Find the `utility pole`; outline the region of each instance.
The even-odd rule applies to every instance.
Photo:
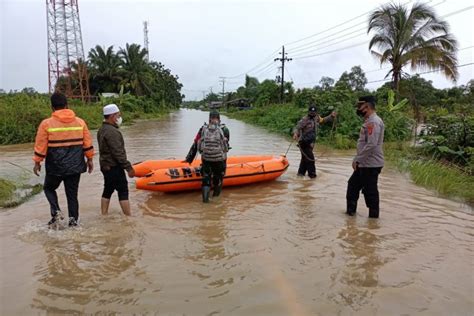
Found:
[[[282,52],[280,52],[281,56],[281,58],[275,58],[274,61],[281,61],[282,65],[281,66],[281,76],[280,99],[280,103],[283,103],[284,101],[284,69],[285,61],[289,61],[288,62],[292,60],[292,58],[287,58],[287,53],[285,53],[285,49],[283,45],[282,47]]]
[[[221,84],[222,82],[222,103],[224,103],[225,93],[225,79],[227,78],[223,77],[219,77],[220,79]]]

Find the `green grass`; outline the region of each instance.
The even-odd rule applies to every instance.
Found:
[[[41,94],[30,95],[23,93],[0,95],[0,145],[24,143],[33,142],[35,137],[37,128],[43,119],[50,117],[51,112],[49,96]],[[80,117],[85,120],[90,130],[99,128],[103,120],[102,111],[103,106],[107,103],[116,103],[120,106],[125,124],[131,124],[135,119],[150,118],[159,118],[170,112],[171,108],[162,104],[158,104],[149,98],[137,97],[126,95],[120,98],[99,101],[95,103],[83,104],[79,101],[73,100],[69,102],[69,107]]]
[[[427,158],[422,155],[405,143],[401,142],[395,143],[386,143],[384,150],[387,165],[395,167],[401,172],[405,172],[409,173],[413,181],[418,185],[435,190],[441,195],[449,197],[457,197],[472,205],[474,201],[474,177],[456,167],[444,164],[440,161]],[[305,109],[301,109],[289,104],[284,105],[275,105],[243,111],[226,113],[229,117],[262,127],[269,131],[283,135],[290,136],[297,122],[305,113]],[[317,142],[338,149],[351,149],[356,147],[356,141],[352,138],[342,133],[338,133],[339,128],[333,129],[327,126],[325,130],[321,130]]]
[[[408,172],[413,182],[419,185],[436,191],[443,196],[459,198],[472,205],[474,204],[474,177],[455,165],[443,163],[442,161],[432,159],[422,156],[414,149],[403,143],[388,143],[384,149],[386,158],[388,165],[396,168],[402,172]]]
[[[271,105],[264,107],[260,107],[249,110],[228,112],[226,115],[239,120],[262,127],[269,131],[277,133],[282,135],[291,136],[293,129],[301,117],[305,115],[305,109],[300,109],[291,104],[279,105]]]
[[[0,178],[0,207],[4,207],[4,206],[7,202],[13,198],[16,187],[14,183],[10,181],[3,179]]]
[[[0,178],[0,208],[6,208],[15,207],[27,201],[28,199],[42,191],[43,187],[41,184],[32,185],[20,185],[8,180]]]
[[[303,108],[299,108],[291,104],[287,104],[281,105],[277,104],[243,111],[235,111],[226,113],[227,116],[252,124],[259,126],[271,132],[274,132],[286,136],[291,136],[297,123],[303,116],[307,114],[307,110]],[[317,141],[319,143],[325,144],[337,149],[351,149],[356,147],[356,141],[350,138],[349,136],[338,133],[331,123],[319,129]]]

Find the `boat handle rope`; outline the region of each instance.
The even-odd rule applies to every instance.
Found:
[[[235,167],[241,167],[241,168],[245,165],[247,166],[255,169],[262,168],[262,169],[265,173],[265,168],[263,163],[259,165],[255,166],[251,165],[247,163],[243,163],[241,164],[234,164],[230,166],[226,167],[226,169],[232,168]],[[181,178],[189,178],[182,175],[171,175],[170,173],[166,172],[165,171],[165,175],[170,176],[168,177]]]

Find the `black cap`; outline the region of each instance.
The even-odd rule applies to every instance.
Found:
[[[220,115],[218,111],[213,110],[213,112],[212,110],[209,114],[209,119],[216,118],[220,119]]]
[[[370,103],[375,109],[376,101],[376,100],[374,96],[370,95],[366,96],[359,97],[359,102],[357,103],[366,103],[364,102]]]
[[[311,104],[308,109],[308,112],[317,112],[317,109],[315,105],[313,104]]]

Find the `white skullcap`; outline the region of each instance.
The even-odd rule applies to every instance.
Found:
[[[114,114],[120,112],[120,111],[117,105],[115,104],[109,104],[105,106],[104,105],[103,111],[103,115],[109,115]]]

